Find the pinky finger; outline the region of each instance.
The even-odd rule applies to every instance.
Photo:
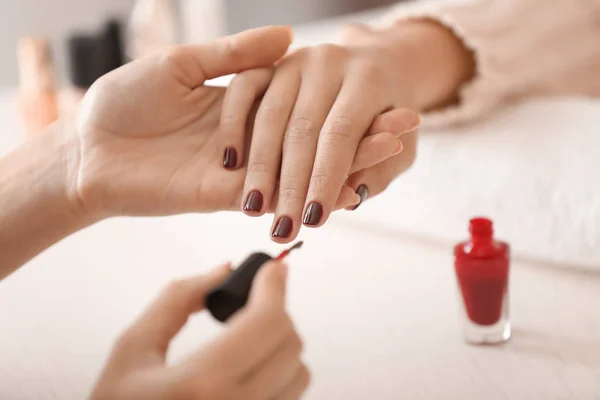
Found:
[[[238,168],[245,163],[243,158],[245,154],[247,123],[251,112],[255,103],[264,93],[267,89],[273,76],[273,68],[263,68],[245,71],[236,75],[227,89],[223,103],[219,129],[219,142],[223,152],[223,167],[232,170]]]
[[[404,144],[404,150],[399,154],[389,158],[381,163],[366,169],[361,170],[349,176],[346,182],[356,193],[360,197],[360,201],[354,206],[346,207],[347,210],[355,210],[368,199],[384,191],[393,180],[401,174],[405,172],[411,167],[415,160],[417,149],[418,132],[404,134],[402,141]]]
[[[296,400],[300,399],[309,386],[311,381],[310,374],[306,366],[302,364],[302,366],[291,383],[290,383],[280,395],[275,398],[277,400]]]

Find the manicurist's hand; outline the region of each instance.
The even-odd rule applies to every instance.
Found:
[[[162,215],[190,212],[205,212],[232,209],[239,203],[240,190],[244,177],[244,171],[232,174],[223,169],[218,144],[218,131],[225,88],[204,86],[206,80],[252,68],[269,66],[284,55],[291,41],[291,31],[285,27],[266,27],[245,32],[205,44],[177,46],[127,65],[101,78],[91,87],[82,104],[76,129],[80,142],[80,154],[73,194],[86,210],[111,215]]]
[[[91,400],[205,400],[212,399],[277,400],[293,400],[301,398],[309,383],[309,374],[301,359],[302,343],[285,308],[287,266],[279,263],[271,263],[264,266],[256,277],[247,306],[231,318],[222,334],[208,344],[197,349],[182,360],[172,365],[167,365],[166,356],[170,341],[174,338],[192,314],[204,309],[204,300],[209,290],[224,280],[230,270],[226,267],[215,269],[207,275],[180,281],[171,284],[133,325],[118,340],[92,396]]]

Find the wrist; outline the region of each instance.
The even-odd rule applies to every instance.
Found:
[[[464,45],[448,28],[433,20],[424,19],[418,20],[402,21],[385,30],[371,32],[363,43],[375,49],[387,64],[391,66],[390,74],[393,78],[393,83],[398,86],[399,99],[400,105],[410,106],[422,110],[428,110],[447,105],[456,101],[461,87],[473,77],[475,72],[475,64],[473,55]],[[408,98],[410,103],[406,104]]]
[[[101,219],[99,215],[85,208],[78,195],[78,174],[80,153],[79,142],[74,126],[68,121],[60,120],[50,126],[39,136],[31,140],[20,149],[22,164],[19,169],[31,179],[37,182],[32,200],[38,199],[62,214],[69,225],[82,228]]]
[[[0,279],[8,275],[33,257],[67,236],[99,220],[87,212],[72,198],[73,177],[77,169],[77,159],[73,157],[77,152],[76,137],[68,135],[61,122],[57,122],[39,135],[29,140],[17,150],[0,161],[0,241],[0,253],[2,257],[0,268]]]

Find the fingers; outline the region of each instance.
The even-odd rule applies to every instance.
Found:
[[[341,209],[353,207],[359,204],[361,200],[360,196],[357,194],[353,188],[345,184],[341,188],[334,210],[339,210]]]
[[[253,284],[248,304],[231,318],[227,330],[210,345],[190,357],[186,363],[191,369],[196,364],[200,365],[209,362],[214,369],[229,374],[235,374],[243,378],[253,371],[267,359],[295,332],[293,325],[285,310],[287,267],[283,264],[278,262],[270,262],[261,268]]]
[[[223,157],[223,166],[227,169],[235,169],[244,164],[245,146],[246,141],[247,121],[257,99],[262,96],[267,89],[273,75],[273,68],[262,68],[245,71],[236,75],[233,79],[226,92],[223,103],[219,131],[219,139],[221,144]]]
[[[309,83],[303,84],[286,129],[283,147],[283,158],[281,168],[279,187],[279,197],[272,229],[272,237],[278,242],[287,242],[294,239],[300,230],[302,214],[310,181],[318,145],[320,132],[326,120],[328,113],[335,101],[341,86],[341,76],[337,74],[327,65],[325,56],[321,62],[313,64],[304,76]]]
[[[416,131],[403,135],[402,140],[404,145],[404,149],[402,153],[396,156],[389,158],[383,162],[367,169],[362,170],[350,176],[346,182],[346,184],[353,188],[360,197],[360,202],[355,206],[348,207],[349,210],[355,210],[368,199],[384,191],[387,187],[395,178],[409,169],[414,162],[416,157],[418,133]]]
[[[310,384],[311,379],[309,371],[305,365],[302,365],[289,385],[285,389],[282,393],[275,397],[278,400],[296,400],[301,398],[304,393],[308,388]]]
[[[356,155],[349,173],[350,174],[360,170],[368,168],[381,162],[392,156],[399,154],[403,149],[403,143],[393,133],[387,132],[365,137],[361,142],[357,150]]]
[[[271,65],[285,54],[292,40],[292,33],[290,27],[278,26],[269,26],[250,30],[226,37],[208,43],[180,46],[180,52],[193,56],[193,62],[186,63],[185,83],[188,87],[193,88],[201,85],[207,80],[253,68],[267,67]]]
[[[420,114],[408,108],[397,108],[384,113],[376,117],[368,131],[369,136],[383,132],[391,132],[398,136],[418,130],[421,124],[421,119]]]
[[[256,116],[248,162],[246,178],[243,191],[244,195],[242,208],[246,214],[254,216],[262,215],[267,209],[271,208],[272,201],[281,163],[281,150],[283,145],[284,133],[294,104],[298,94],[301,78],[297,71],[283,68],[279,68],[261,102]]]
[[[170,342],[186,323],[188,318],[191,314],[200,310],[204,307],[204,300],[209,291],[224,280],[230,272],[230,267],[226,265],[213,270],[206,275],[177,281],[170,284],[154,302],[121,337],[119,347],[133,347],[143,357],[148,358],[148,352],[155,354],[157,362],[163,362]]]
[[[398,139],[405,134],[417,130],[422,122],[419,113],[407,108],[397,108],[377,116],[369,129],[367,137],[363,138],[356,153],[354,161],[349,173],[352,174],[362,169],[366,169],[400,153],[404,147],[402,141]]]
[[[364,96],[368,97],[370,93],[363,93],[361,85],[357,82],[349,82],[342,89],[336,101],[329,114],[319,137],[317,153],[309,186],[303,220],[304,226],[317,227],[325,223],[329,215],[333,210],[339,190],[344,182],[349,171],[357,150],[359,142],[367,131],[376,115],[380,113],[379,106],[374,102],[367,104],[355,100]]]

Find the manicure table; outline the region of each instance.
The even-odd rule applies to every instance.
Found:
[[[300,236],[306,245],[290,257],[288,308],[305,343],[305,360],[312,373],[312,384],[305,398],[317,400],[479,400],[589,400],[600,399],[600,242],[595,235],[600,226],[599,161],[578,151],[599,144],[600,103],[589,100],[566,99],[524,104],[502,110],[489,121],[451,130],[424,132],[419,158],[414,168],[381,195],[352,212],[337,212],[322,229],[303,229]],[[274,253],[282,249],[269,241],[270,216],[254,219],[235,212],[209,215],[186,215],[164,218],[118,218],[104,221],[72,236],[48,250],[0,284],[0,400],[79,400],[87,397],[117,335],[138,315],[170,280],[201,273],[225,261],[239,262],[257,249]],[[514,245],[509,301],[514,336],[501,347],[474,347],[462,342],[456,284],[453,272],[452,245],[465,237],[469,216],[483,212],[496,219],[498,236]],[[192,318],[170,348],[169,361],[175,363],[216,336],[223,327],[205,313]],[[22,140],[11,90],[0,91],[0,156],[15,148]],[[297,29],[297,46],[330,40],[343,19]],[[566,154],[554,153],[553,141],[562,142],[562,151],[571,157],[574,171],[538,164],[535,155],[550,153],[557,164],[565,162]],[[525,149],[523,129],[534,135],[545,134],[536,151]],[[459,139],[474,153],[467,164],[457,164]],[[515,170],[525,159],[537,174],[526,181]],[[552,192],[550,182],[572,177],[572,183],[558,185],[566,192]],[[527,115],[548,115],[538,126],[528,121]],[[595,174],[584,174],[582,158]],[[362,13],[359,19],[368,20],[375,15]],[[571,122],[584,121],[577,130]],[[509,165],[499,169],[494,163]]]

